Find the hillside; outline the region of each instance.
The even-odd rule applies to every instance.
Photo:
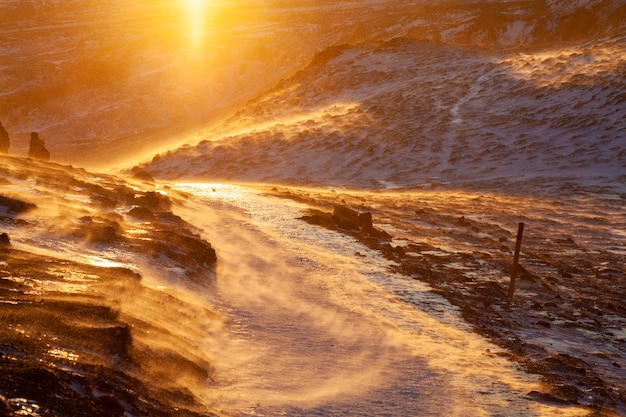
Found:
[[[12,136],[12,154],[26,154],[28,136],[32,130],[40,132],[57,161],[99,169],[108,168],[143,155],[154,155],[162,148],[201,141],[205,129],[241,108],[244,103],[307,65],[316,54],[336,45],[363,45],[368,42],[384,42],[397,38],[441,42],[451,46],[471,45],[493,49],[504,48],[506,54],[491,56],[498,62],[518,52],[532,53],[545,46],[538,59],[559,53],[559,49],[580,47],[602,53],[604,40],[624,33],[626,14],[621,0],[567,1],[398,1],[302,1],[295,8],[288,2],[273,0],[261,3],[245,0],[213,4],[204,17],[206,26],[202,46],[190,43],[190,17],[182,2],[170,0],[117,2],[113,1],[81,1],[61,2],[51,1],[9,1],[0,3],[0,31],[2,64],[0,118]],[[618,55],[611,58],[618,66],[623,64],[623,49],[618,40]],[[481,74],[463,79],[459,83],[472,84]],[[459,93],[453,88],[448,95]]]
[[[108,416],[125,414],[158,416],[181,415],[176,409],[187,410],[185,416],[210,415],[193,395],[194,386],[206,386],[211,375],[211,363],[206,352],[199,349],[189,335],[192,327],[219,328],[223,322],[217,313],[189,302],[188,288],[209,288],[215,278],[216,254],[210,244],[199,237],[195,228],[170,211],[175,200],[155,191],[152,186],[33,160],[0,156],[0,316],[3,322],[0,331],[0,416]],[[193,315],[196,322],[185,327],[181,310]],[[169,285],[171,290],[163,291],[162,285]]]
[[[580,185],[623,187],[626,164],[626,152],[623,146],[626,136],[624,58],[624,35],[605,40],[601,49],[593,42],[566,49],[542,50],[531,54],[496,52],[475,47],[460,47],[408,39],[330,48],[316,55],[309,66],[248,103],[232,117],[204,134],[205,140],[194,146],[188,145],[157,156],[143,167],[159,178],[223,181],[279,182],[292,184],[347,185],[363,187],[414,186],[449,184],[487,188],[517,185],[521,187],[559,187],[569,182]]]

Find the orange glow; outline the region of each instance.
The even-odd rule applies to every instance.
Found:
[[[564,83],[573,82],[585,82],[579,76],[587,77],[586,82],[590,82],[599,76],[615,74],[619,71],[626,59],[626,49],[623,44],[617,42],[613,44],[608,44],[601,48],[591,45],[542,52],[531,54],[525,54],[521,53],[500,61],[499,64],[506,68],[513,77],[533,83],[541,87],[553,87],[557,88]]]
[[[201,50],[203,45],[207,29],[207,24],[206,15],[210,0],[186,0],[186,4],[188,19],[188,34],[191,47],[193,51]]]

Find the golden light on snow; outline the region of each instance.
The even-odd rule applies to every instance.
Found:
[[[59,359],[63,359],[67,360],[71,362],[75,362],[79,360],[80,356],[74,353],[58,348],[53,348],[48,351],[48,354],[53,357]]]
[[[256,132],[269,131],[278,129],[288,136],[293,133],[305,130],[313,125],[320,127],[326,125],[329,129],[341,130],[341,125],[336,118],[342,119],[345,124],[346,119],[354,111],[360,107],[360,103],[351,101],[335,102],[329,104],[307,109],[291,112],[287,115],[276,114],[270,115],[263,121],[242,119],[239,124],[239,128],[234,131],[228,132],[229,135],[239,135]]]
[[[502,60],[497,63],[507,69],[513,77],[533,83],[540,87],[551,87],[558,88],[565,83],[586,83],[591,82],[597,77],[615,75],[623,67],[626,60],[626,46],[618,43],[600,48],[596,47],[581,47],[544,51],[530,54],[522,53]]]

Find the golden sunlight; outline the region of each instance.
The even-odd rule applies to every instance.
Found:
[[[528,54],[521,53],[500,61],[499,64],[506,68],[515,78],[531,82],[541,87],[550,87],[559,88],[562,84],[570,82],[592,82],[600,76],[618,73],[626,60],[626,48],[620,41],[612,44],[607,44],[602,47],[597,47],[592,45]],[[586,77],[580,78],[581,75]]]
[[[188,31],[190,43],[193,49],[196,50],[202,47],[207,28],[206,25],[206,15],[209,4],[212,0],[186,0],[186,4],[188,19],[189,29]]]

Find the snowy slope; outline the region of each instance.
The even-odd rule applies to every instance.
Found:
[[[196,146],[186,146],[156,157],[144,167],[158,177],[365,186],[413,186],[434,183],[479,183],[494,186],[538,179],[624,186],[626,167],[626,77],[626,36],[603,39],[601,48],[596,41],[560,49],[541,49],[532,53],[512,53],[405,39],[330,48],[317,55],[309,66],[294,76],[283,80],[273,89],[251,101],[231,118],[205,133],[205,139]]]
[[[566,42],[584,42],[623,32],[625,14],[623,1],[488,1],[482,2],[380,1],[304,1],[296,3],[274,0],[260,3],[244,0],[216,3],[207,12],[203,48],[195,48],[189,44],[189,17],[184,11],[184,2],[172,0],[147,1],[135,0],[130,2],[52,1],[13,1],[0,3],[0,72],[0,117],[12,136],[14,154],[25,154],[30,131],[39,131],[56,160],[86,166],[107,167],[126,157],[158,152],[158,148],[197,138],[197,129],[232,112],[244,102],[310,62],[314,54],[334,45],[384,41],[399,37],[440,41],[453,45],[507,46],[526,51],[538,45]]]

